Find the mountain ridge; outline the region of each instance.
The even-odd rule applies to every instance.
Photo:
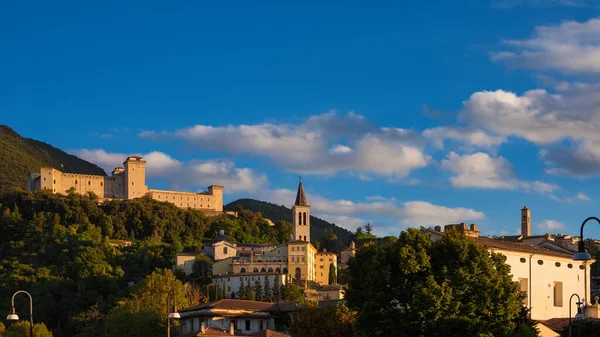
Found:
[[[241,206],[245,209],[261,213],[263,217],[271,220],[275,223],[282,221],[292,222],[292,210],[286,206],[249,198],[242,198],[231,202],[224,206],[224,210],[229,211],[234,211],[237,205]],[[339,243],[338,246],[346,246],[348,245],[353,234],[348,230],[337,225],[311,215],[310,220],[311,227],[310,229],[311,241],[320,241],[325,234],[333,233],[337,235]]]
[[[28,173],[39,172],[41,166],[50,166],[63,172],[107,176],[106,172],[98,166],[59,149],[51,145],[35,139],[23,137],[7,125],[0,125],[0,193],[5,193],[15,189],[27,190]]]

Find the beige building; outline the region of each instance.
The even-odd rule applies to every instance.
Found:
[[[355,256],[356,252],[356,246],[354,242],[352,241],[349,247],[345,249],[340,252],[340,264],[339,269],[347,268],[346,267],[348,262],[351,257]]]
[[[316,270],[315,275],[316,273],[315,281],[321,285],[329,285],[329,275],[332,263],[337,276],[337,254],[331,252],[327,252],[323,251],[316,254]]]
[[[305,289],[304,291],[305,295],[308,300],[324,301],[337,300],[342,300],[344,297],[344,291],[341,286],[333,285],[325,285],[319,287],[315,289]]]
[[[54,193],[66,193],[72,189],[77,193],[82,195],[92,192],[101,199],[132,199],[146,196],[155,200],[168,202],[183,208],[191,208],[208,212],[223,212],[223,186],[215,185],[208,186],[208,192],[197,193],[147,189],[145,182],[145,168],[146,162],[141,156],[128,156],[122,167],[115,168],[110,177],[82,174],[64,173],[51,167],[42,167],[39,173],[30,173],[28,181],[28,191],[48,190]]]

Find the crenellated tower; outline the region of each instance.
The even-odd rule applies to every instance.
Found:
[[[295,203],[292,209],[293,213],[293,226],[294,224],[293,234],[294,240],[298,240],[310,242],[310,206],[307,201],[306,195],[303,188],[302,179],[300,178],[297,194],[296,198]]]

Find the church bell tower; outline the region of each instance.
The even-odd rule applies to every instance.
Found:
[[[294,224],[293,234],[294,240],[299,240],[303,241],[310,242],[310,206],[307,201],[306,195],[303,188],[302,179],[300,178],[297,194],[296,198],[295,203],[292,209],[293,213],[293,226]]]

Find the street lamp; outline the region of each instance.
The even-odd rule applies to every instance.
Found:
[[[171,319],[180,319],[181,317],[179,313],[177,311],[176,302],[176,298],[174,292],[174,290],[170,290],[167,296],[167,309],[168,313],[167,322],[167,337],[170,337],[170,325]],[[171,297],[173,298],[173,311],[171,311],[171,307],[169,304]]]
[[[583,237],[583,232],[584,226],[588,220],[596,220],[600,225],[600,220],[596,217],[588,217],[582,224],[580,230],[580,239],[578,245],[578,252],[573,255],[573,260],[578,261],[588,261],[592,259],[590,254],[586,251],[585,243]]]
[[[15,292],[12,297],[11,308],[11,314],[8,315],[6,319],[15,321],[20,319],[16,313],[14,302],[14,299],[17,294],[22,293],[26,294],[29,298],[30,306],[30,336],[33,337],[33,316],[32,303],[32,299],[31,295],[27,292],[23,290],[18,290],[20,291]]]
[[[576,302],[577,308],[577,313],[575,317],[576,320],[585,318],[585,314],[582,313],[581,308],[582,303],[581,299],[578,294],[574,293],[575,294],[572,294],[569,300],[569,337],[573,336],[572,335],[572,324],[571,326],[572,318],[572,314],[571,310],[572,306],[571,302],[574,296],[578,297],[578,302]]]

